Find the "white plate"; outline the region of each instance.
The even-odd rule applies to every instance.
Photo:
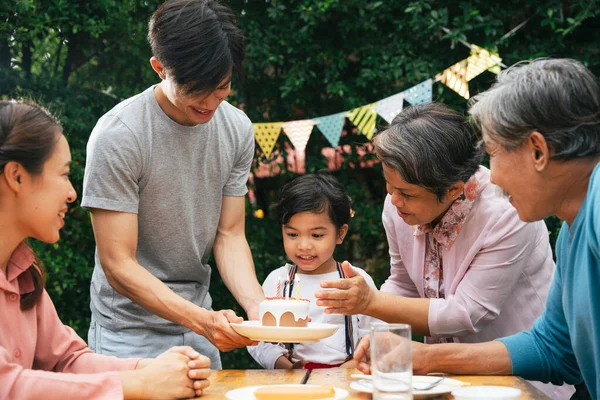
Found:
[[[457,389],[457,386],[464,386],[466,383],[450,378],[445,378],[443,383],[429,390],[413,390],[413,395],[415,399],[424,399],[442,394],[452,393],[451,392]],[[363,379],[365,380],[353,381],[350,385],[351,389],[361,392],[369,393],[373,393],[372,381],[368,379]],[[413,386],[426,385],[438,380],[440,378],[436,376],[413,376],[413,380],[412,382]]]
[[[518,399],[521,395],[521,391],[518,389],[510,387],[496,386],[473,386],[462,388],[452,390],[452,395],[457,399],[463,400],[482,399],[513,400]]]
[[[227,399],[232,400],[256,400],[254,395],[254,391],[260,388],[267,386],[279,386],[300,387],[311,386],[315,387],[320,385],[309,385],[291,384],[286,385],[268,385],[256,386],[241,388],[229,391],[225,395]],[[345,399],[349,394],[346,390],[334,387],[335,393],[335,397],[328,399],[323,399],[321,400]]]
[[[307,327],[284,327],[264,326],[258,321],[243,321],[241,324],[231,323],[232,328],[239,334],[252,340],[265,342],[284,343],[298,343],[315,342],[319,340],[330,336],[334,334],[338,328],[338,325],[323,323],[308,323]]]

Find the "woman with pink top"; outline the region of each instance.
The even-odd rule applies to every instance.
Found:
[[[527,223],[521,221],[517,212],[490,181],[490,171],[480,165],[484,152],[468,123],[463,116],[440,103],[429,103],[411,107],[400,113],[387,128],[374,138],[375,151],[382,163],[387,191],[382,218],[389,246],[391,274],[379,291],[370,288],[360,276],[322,283],[322,287],[340,289],[317,292],[317,305],[326,306],[329,313],[368,315],[387,322],[410,324],[414,333],[424,335],[426,343],[453,342],[484,342],[529,329],[542,313],[555,269],[547,229],[543,221]],[[569,398],[574,391],[571,386],[557,387],[540,384],[540,388],[555,398]]]
[[[209,360],[188,347],[175,347],[154,359],[121,359],[94,354],[72,329],[62,324],[44,287],[45,274],[25,240],[30,237],[50,244],[59,241],[59,231],[63,226],[68,204],[76,200],[76,194],[69,180],[70,150],[59,123],[40,106],[12,101],[0,101],[0,322],[0,399],[106,399],[133,398],[142,399],[195,397],[202,394],[202,390],[208,387]]]

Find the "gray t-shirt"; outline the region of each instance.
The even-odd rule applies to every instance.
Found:
[[[211,309],[212,301],[208,292],[211,270],[207,262],[216,236],[223,196],[244,196],[247,192],[246,184],[254,152],[254,137],[251,122],[243,112],[224,101],[208,123],[191,127],[179,125],[168,117],[159,106],[151,87],[143,92],[118,104],[98,121],[89,139],[83,189],[82,206],[138,214],[138,242],[136,255],[138,262],[180,296],[207,309]],[[115,291],[108,282],[99,261],[96,249],[94,270],[91,285],[91,311],[96,320],[108,329],[145,328],[164,333],[175,334],[186,332],[186,328],[156,316]]]

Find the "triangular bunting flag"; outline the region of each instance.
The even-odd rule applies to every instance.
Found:
[[[375,131],[376,120],[377,114],[375,110],[375,103],[359,107],[349,111],[347,115],[350,120],[369,140],[372,138]]]
[[[431,102],[432,100],[432,79],[429,79],[403,92],[405,100],[412,105],[414,105]]]
[[[469,81],[478,75],[487,70],[493,66],[499,64],[503,60],[499,57],[490,53],[486,50],[475,45],[471,45],[471,54],[467,61],[467,65],[466,80]]]
[[[296,151],[304,151],[306,147],[308,141],[313,127],[315,123],[311,118],[306,120],[292,121],[283,123],[282,128],[285,133],[290,139]]]
[[[253,124],[254,130],[254,134],[255,138],[266,157],[269,158],[272,151],[275,145],[281,130],[282,122],[277,122],[273,123],[257,123]]]
[[[403,107],[404,93],[399,93],[383,99],[377,102],[375,108],[377,113],[385,120],[389,123],[391,123],[394,117],[402,111]]]
[[[466,77],[468,65],[468,58],[461,61],[446,69],[440,74],[436,75],[436,79],[450,88],[466,99],[470,98],[468,83]]]
[[[436,80],[440,81],[466,99],[470,99],[469,87],[468,82],[480,74],[501,62],[500,58],[491,54],[486,50],[475,45],[471,45],[471,54],[468,58],[461,61],[446,69],[440,74],[436,75]]]
[[[332,147],[337,148],[339,141],[344,125],[347,112],[343,112],[323,117],[320,117],[313,120],[318,128],[326,138],[332,146]]]

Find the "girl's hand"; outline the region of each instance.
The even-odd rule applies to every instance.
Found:
[[[304,360],[300,360],[291,365],[291,369],[303,369],[305,364],[305,362]]]
[[[294,363],[291,362],[285,355],[281,355],[276,361],[275,365],[275,369],[300,369],[304,368],[305,362],[304,360],[300,360]]]
[[[322,288],[336,290],[327,290],[314,293],[317,300],[316,305],[326,307],[325,313],[330,314],[339,314],[348,315],[365,314],[375,295],[373,290],[361,275],[354,270],[347,261],[343,261],[342,268],[347,278],[343,279],[324,281],[320,284]]]
[[[274,368],[277,369],[290,369],[294,366],[293,365],[288,359],[285,355],[282,355],[276,360]]]

